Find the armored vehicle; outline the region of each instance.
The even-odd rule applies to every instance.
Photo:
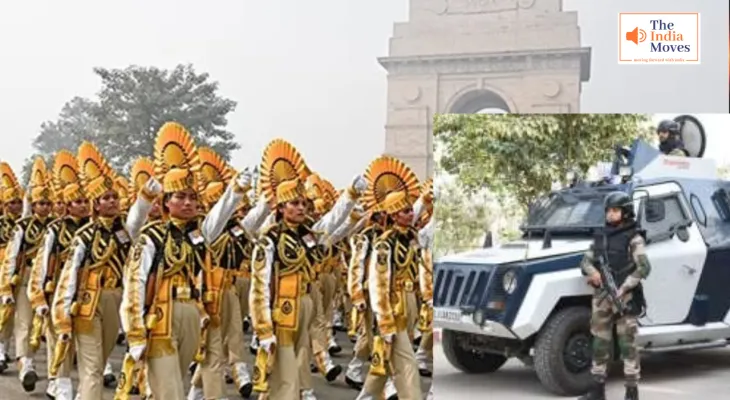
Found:
[[[518,358],[533,367],[539,379],[549,391],[562,395],[577,395],[590,385],[591,337],[589,329],[591,288],[580,271],[579,264],[594,235],[604,224],[603,196],[619,189],[633,196],[637,212],[637,221],[647,234],[647,251],[652,267],[651,275],[643,284],[648,306],[640,322],[638,341],[643,353],[684,351],[726,346],[730,337],[730,183],[719,179],[714,161],[704,158],[705,134],[701,122],[693,116],[680,116],[681,133],[690,157],[666,156],[645,142],[637,141],[629,148],[618,148],[613,165],[614,182],[585,183],[553,192],[535,204],[523,226],[521,239],[495,248],[485,248],[441,258],[435,263],[434,325],[442,330],[443,350],[450,363],[466,373],[489,373],[497,371],[510,358]]]

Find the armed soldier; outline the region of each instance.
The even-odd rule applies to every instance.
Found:
[[[21,217],[23,211],[25,194],[18,182],[16,177],[10,166],[3,161],[0,165],[0,191],[2,195],[2,202],[3,214],[0,218],[0,263],[4,256],[7,246],[12,240],[16,223]],[[4,372],[8,367],[9,358],[8,354],[9,348],[9,341],[12,335],[13,327],[13,305],[0,305],[0,373]]]
[[[666,155],[682,157],[688,157],[689,154],[685,148],[680,136],[680,126],[678,122],[670,120],[663,120],[658,124],[656,131],[659,137],[660,143],[659,147],[661,152]]]
[[[581,270],[595,290],[592,302],[591,332],[594,337],[592,374],[594,379],[594,385],[580,400],[605,400],[605,381],[611,350],[613,325],[615,324],[623,361],[626,390],[625,400],[638,400],[638,383],[640,375],[640,362],[636,339],[638,327],[638,318],[645,311],[645,305],[641,281],[649,275],[651,267],[645,251],[645,241],[644,234],[636,224],[632,199],[624,192],[614,192],[607,195],[604,205],[606,216],[605,233],[597,236],[591,249],[586,254],[581,264]]]
[[[45,164],[42,158],[38,157],[34,161],[32,168],[30,182],[30,197],[33,215],[29,217],[21,219],[16,225],[10,242],[5,252],[0,273],[0,294],[3,304],[7,307],[14,306],[15,310],[13,335],[15,339],[16,357],[20,363],[19,377],[25,392],[32,392],[35,388],[38,377],[34,367],[34,354],[38,347],[31,346],[30,340],[33,312],[27,292],[32,262],[40,249],[53,206],[50,192],[51,180]]]
[[[33,264],[28,289],[28,297],[35,313],[34,320],[34,329],[38,321],[45,322],[50,318],[49,307],[52,302],[62,267],[68,258],[71,242],[77,230],[89,222],[89,202],[82,191],[76,157],[71,153],[63,149],[56,154],[53,171],[55,192],[57,197],[56,208],[60,209],[60,202],[67,215],[50,223],[46,230],[42,245]],[[44,333],[46,338],[48,377],[47,395],[58,400],[73,400],[73,391],[70,375],[73,357],[68,357],[58,366],[54,365],[54,352],[57,341],[57,337],[52,325],[46,323],[47,328]],[[37,346],[38,337],[31,337],[31,344],[35,341]]]

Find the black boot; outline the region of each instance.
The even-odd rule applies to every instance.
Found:
[[[579,398],[579,400],[605,400],[605,382],[601,379],[596,379],[591,387],[588,392]]]
[[[626,387],[625,396],[625,400],[637,400],[639,399],[638,388],[637,386],[631,386],[627,385]]]

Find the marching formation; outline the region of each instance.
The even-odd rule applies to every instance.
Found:
[[[264,150],[257,177],[249,169],[235,170],[212,149],[198,146],[182,125],[170,121],[159,130],[151,158],[141,158],[132,162],[128,179],[113,169],[94,145],[85,141],[78,149],[59,150],[50,166],[40,157],[34,160],[27,187],[23,187],[8,164],[0,161],[0,374],[15,365],[23,390],[33,392],[39,379],[33,357],[45,341],[48,357],[48,397],[60,400],[102,399],[103,387],[116,387],[115,400],[137,395],[150,399],[226,399],[227,384],[234,383],[241,397],[277,400],[316,399],[311,375],[320,373],[329,383],[343,378],[357,399],[422,400],[421,376],[431,376],[428,366],[432,360],[432,297],[433,191],[431,179],[421,184],[408,166],[394,157],[379,156],[345,188],[340,190],[308,167],[298,149],[282,139],[272,140]],[[345,370],[331,358],[342,351],[334,335],[337,330],[347,331],[356,348]],[[122,338],[128,348],[117,378],[108,358]],[[77,368],[79,383],[75,388],[70,374]],[[250,345],[243,337],[246,330],[253,331]]]

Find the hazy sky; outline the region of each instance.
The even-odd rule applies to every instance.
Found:
[[[43,121],[55,118],[65,102],[74,96],[91,96],[100,88],[92,67],[122,68],[130,64],[170,68],[179,63],[193,63],[199,71],[209,72],[220,84],[222,94],[239,102],[237,110],[229,116],[229,127],[244,147],[234,155],[233,165],[241,167],[258,163],[263,146],[274,137],[284,137],[299,147],[309,164],[338,186],[346,184],[383,150],[386,106],[386,75],[375,58],[386,55],[394,21],[407,21],[408,0],[372,0],[368,1],[322,0],[212,1],[168,0],[111,2],[85,0],[39,1],[4,1],[0,7],[0,128],[0,157],[19,170]],[[584,45],[593,46],[592,79],[584,86],[582,111],[682,111],[671,104],[692,104],[693,110],[727,112],[727,3],[717,0],[694,1],[691,9],[681,0],[641,0],[641,11],[666,10],[702,11],[703,32],[703,65],[652,67],[618,66],[616,62],[617,11],[637,10],[630,0],[601,2],[584,0],[566,0],[566,9],[578,9]],[[710,36],[708,26],[723,35]]]

